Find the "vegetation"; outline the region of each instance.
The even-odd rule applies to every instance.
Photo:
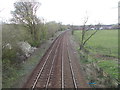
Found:
[[[92,52],[96,54],[99,54],[108,56],[112,56],[117,58],[118,56],[118,30],[99,30],[101,31],[97,31],[99,32],[95,34],[87,43],[85,47],[87,47],[85,48]],[[81,35],[81,31],[75,31],[75,35],[77,40],[79,41]],[[92,30],[91,33],[93,32]]]
[[[90,30],[92,26],[93,25],[89,25],[87,28],[86,25],[87,21],[88,23],[88,17],[85,17],[83,23],[81,34],[80,42],[79,46],[80,44],[80,50],[81,50],[85,47],[86,43],[90,40],[89,39],[93,38],[91,37],[94,36],[98,30],[93,30],[93,31],[89,33]],[[96,25],[99,27],[97,28],[100,28],[100,24]],[[73,35],[73,32],[72,33]]]
[[[98,63],[99,67],[103,68],[105,72],[106,72],[110,75],[111,75],[112,78],[114,78],[118,79],[118,62],[113,60],[104,60]]]
[[[40,39],[39,41],[40,37],[40,33],[41,29],[40,31],[39,27],[41,23],[40,19],[36,16],[36,11],[37,13],[38,8],[40,5],[40,3],[38,2],[32,1],[34,2],[15,2],[14,4],[15,10],[11,12],[13,16],[14,17],[10,20],[14,23],[17,24],[22,24],[22,27],[23,25],[28,32],[32,40],[32,42],[30,42],[31,44],[36,46],[37,43],[37,45],[40,44]]]
[[[3,72],[2,76],[3,80],[3,87],[13,87],[13,84],[15,84],[16,80],[18,80],[18,78],[20,78],[23,74],[25,75],[27,71],[27,69],[24,73],[24,71],[21,71],[22,67],[21,69],[24,59],[20,58],[20,56],[24,56],[24,54],[20,48],[19,49],[18,43],[22,41],[24,41],[28,42],[31,46],[36,47],[40,46],[43,43],[48,39],[51,37],[53,37],[55,34],[60,28],[60,25],[62,28],[62,25],[57,24],[59,23],[54,22],[54,26],[53,23],[49,22],[50,24],[48,27],[48,23],[44,24],[41,23],[39,26],[40,30],[39,37],[39,41],[33,41],[33,40],[30,34],[29,33],[28,31],[27,33],[26,27],[25,29],[22,25],[16,24],[18,25],[14,24],[3,24],[2,31],[3,31],[2,34],[2,40],[3,38],[2,47],[2,64]],[[27,63],[32,63],[28,65],[32,66],[30,65],[34,63],[34,66],[36,62],[37,61],[41,58],[37,57],[40,55],[37,55],[36,59],[34,59],[31,61],[30,62],[28,61]],[[52,30],[51,28],[52,26]],[[25,59],[27,59],[26,57]],[[34,60],[36,61],[32,61]],[[11,83],[12,81],[13,83]]]
[[[55,21],[51,22],[47,22],[47,23],[43,20],[36,16],[36,10],[37,12],[39,5],[40,7],[40,3],[36,2],[15,2],[14,4],[15,10],[11,12],[13,16],[12,20],[11,18],[11,23],[9,24],[5,22],[2,26],[2,61],[3,75],[2,73],[3,81],[3,87],[13,87],[13,84],[15,84],[17,79],[21,78],[21,76],[25,75],[29,70],[25,70],[27,69],[25,68],[22,72],[23,62],[29,63],[24,65],[32,66],[31,68],[34,68],[39,59],[40,59],[39,54],[39,52],[35,54],[38,55],[33,59],[30,61],[26,61],[27,57],[26,57],[24,52],[21,49],[18,43],[21,42],[25,42],[29,43],[32,47],[37,47],[37,48],[51,37],[53,37],[54,36],[56,32],[61,31],[66,29],[66,26],[65,26],[60,23],[56,23]],[[44,52],[41,51],[39,51],[43,53],[40,56],[42,56]],[[30,68],[30,72],[31,70]]]
[[[118,61],[118,30],[99,30],[86,44],[85,48],[84,46],[85,51],[82,51],[85,53],[81,56],[83,57],[82,60],[83,58],[82,62],[87,64],[88,63],[96,62],[99,67],[101,68],[113,78],[116,79],[118,79],[118,63],[117,65]],[[79,31],[75,31],[74,33],[75,39],[78,42],[80,42],[81,34],[83,32]],[[95,31],[90,31],[91,33]]]
[[[43,44],[42,47],[37,49],[32,56],[28,58],[25,62],[18,65],[17,63],[17,65],[13,64],[10,63],[10,60],[3,60],[2,64],[3,66],[3,71],[2,76],[3,74],[2,78],[3,78],[2,84],[3,86],[1,87],[6,88],[21,88],[22,84],[27,80],[26,76],[27,76],[31,73],[34,68],[38,63],[41,57],[42,57],[46,50],[49,46],[48,42],[47,44],[46,42],[44,46]]]

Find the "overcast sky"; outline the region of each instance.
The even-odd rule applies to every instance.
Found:
[[[118,10],[117,5],[118,7],[118,1],[120,1],[120,0],[38,0],[41,4],[41,5],[37,13],[37,16],[41,17],[45,19],[45,21],[53,21],[62,22],[64,24],[68,24],[81,25],[84,17],[86,16],[90,17],[89,18],[88,24],[96,24],[100,22],[100,23],[105,24],[116,24],[118,21]],[[3,18],[3,20],[7,20],[12,17],[11,16],[10,11],[15,9],[14,8],[13,3],[18,0],[1,0],[0,5],[0,18]]]

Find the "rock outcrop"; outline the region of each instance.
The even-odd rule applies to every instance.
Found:
[[[28,57],[38,48],[34,47],[30,47],[32,46],[27,42],[19,42],[18,45],[26,57]]]

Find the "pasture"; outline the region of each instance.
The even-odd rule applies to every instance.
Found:
[[[86,43],[85,48],[87,50],[92,54],[88,55],[88,60],[86,64],[89,63],[93,62],[97,62],[97,65],[100,67],[112,77],[117,79],[118,77],[118,56],[119,58],[118,51],[118,30],[100,30]],[[79,43],[80,43],[81,35],[81,31],[79,30],[75,31],[74,32],[74,37],[76,42]],[[90,31],[87,32],[89,33],[86,33],[86,37],[87,37],[94,31],[92,30]],[[78,47],[77,47],[78,49],[80,48]],[[83,61],[85,61],[84,59]]]
[[[87,49],[93,53],[100,54],[104,55],[109,56],[117,57],[118,55],[118,30],[99,30],[87,43],[85,47],[87,48],[85,49]],[[81,35],[81,31],[75,31],[74,33],[75,37],[77,40],[78,41],[80,41]],[[90,33],[94,31],[89,31]],[[86,36],[89,35],[88,33]]]

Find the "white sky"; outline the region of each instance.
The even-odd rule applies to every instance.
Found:
[[[83,19],[86,15],[90,17],[89,18],[88,24],[96,24],[100,22],[100,23],[105,24],[116,24],[118,21],[118,10],[117,5],[118,7],[118,1],[120,1],[120,0],[38,0],[42,5],[40,7],[37,13],[37,16],[42,17],[46,20],[44,21],[53,21],[62,22],[64,24],[68,24],[81,25],[83,20]],[[4,18],[1,20],[7,20],[12,17],[11,16],[10,11],[13,10],[14,10],[13,3],[17,0],[1,0],[0,5],[0,18]]]

